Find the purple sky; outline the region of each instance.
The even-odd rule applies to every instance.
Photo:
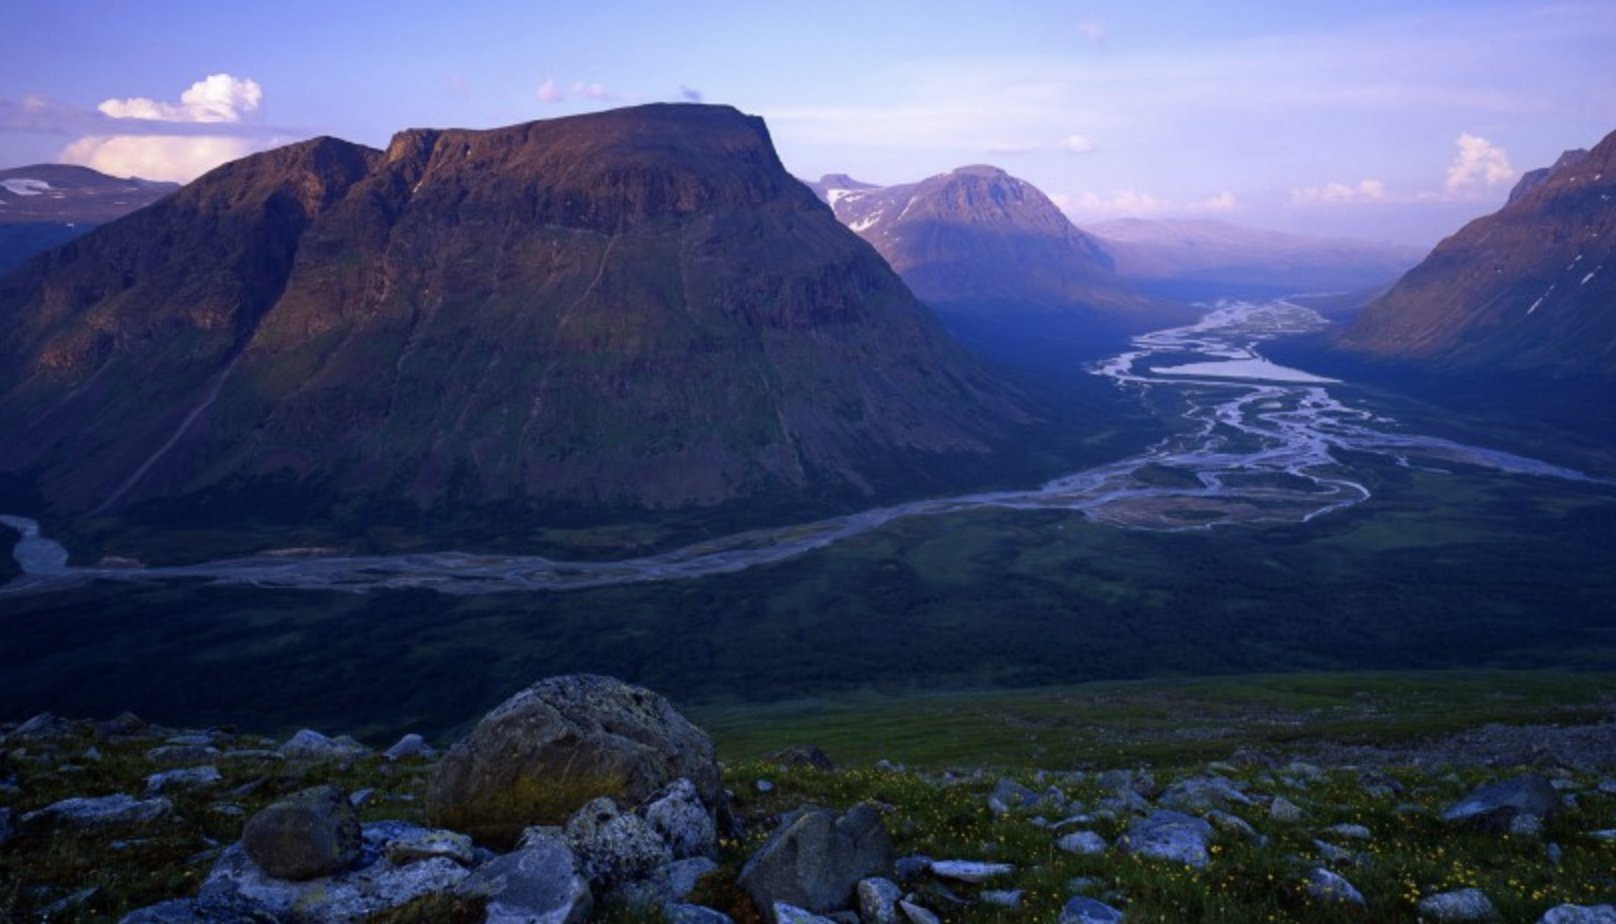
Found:
[[[1590,146],[1616,127],[1616,17],[1608,0],[1306,3],[1093,2],[752,4],[469,2],[457,4],[354,2],[199,3],[192,0],[15,0],[7,7],[7,50],[0,62],[0,167],[66,159],[120,174],[184,180],[232,157],[321,133],[381,147],[396,129],[423,126],[488,127],[641,102],[682,99],[731,104],[767,119],[786,166],[807,179],[835,171],[878,183],[907,182],[969,163],[995,163],[1045,189],[1081,226],[1114,217],[1213,217],[1253,226],[1428,245],[1499,205],[1521,171],[1548,164],[1565,148]]]

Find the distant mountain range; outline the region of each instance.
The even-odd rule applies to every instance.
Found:
[[[838,219],[873,245],[921,299],[947,319],[1075,321],[1110,330],[1141,331],[1189,319],[1190,311],[1142,296],[1120,277],[1110,255],[1090,236],[1074,226],[1058,207],[1033,185],[993,166],[973,165],[913,183],[882,187],[833,174],[808,185],[832,207]]]
[[[468,509],[705,507],[740,500],[867,494],[923,474],[955,473],[960,457],[981,457],[1019,412],[919,304],[877,254],[842,226],[781,166],[762,121],[722,106],[654,105],[483,131],[415,130],[399,133],[384,152],[325,137],[231,162],[154,205],[84,236],[0,279],[0,466],[11,492],[57,514],[120,510],[179,499],[205,517],[361,508]]]
[[[0,274],[4,274],[27,258],[79,236],[96,227],[152,203],[178,189],[178,184],[143,180],[136,178],[118,179],[85,167],[56,164],[42,164],[0,170]]]
[[[1215,220],[1164,220],[1120,219],[1092,225],[1088,229],[1113,260],[1119,275],[1154,295],[1191,299],[1228,296],[1272,296],[1304,293],[1353,292],[1388,285],[1417,263],[1426,251],[1417,248],[1352,239],[1323,238],[1250,228]]]
[[[1418,364],[1427,371],[1450,373],[1503,373],[1555,377],[1594,376],[1616,380],[1616,136],[1614,132],[1589,151],[1569,151],[1551,168],[1526,173],[1502,210],[1471,222],[1447,239],[1385,294],[1368,305],[1334,342],[1338,349],[1364,358]]]

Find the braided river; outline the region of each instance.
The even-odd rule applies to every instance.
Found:
[[[1326,322],[1307,307],[1281,300],[1265,302],[1221,302],[1195,324],[1137,336],[1128,351],[1093,365],[1091,371],[1140,396],[1169,389],[1184,410],[1171,435],[1138,455],[1060,477],[1037,487],[914,501],[801,524],[748,531],[662,553],[617,561],[572,562],[527,555],[448,552],[366,556],[273,552],[171,567],[86,567],[71,565],[68,552],[25,516],[0,516],[0,522],[21,535],[13,552],[24,574],[0,589],[0,595],[60,589],[94,580],[143,582],[188,579],[264,587],[351,591],[422,588],[453,594],[564,590],[693,578],[735,572],[790,559],[910,517],[934,517],[985,510],[1069,510],[1097,523],[1137,530],[1193,530],[1256,524],[1305,522],[1369,500],[1372,492],[1354,472],[1353,459],[1364,454],[1431,471],[1454,471],[1454,465],[1516,476],[1613,485],[1574,470],[1509,453],[1411,432],[1397,421],[1335,396],[1341,383],[1266,361],[1258,347],[1277,337],[1321,330]]]

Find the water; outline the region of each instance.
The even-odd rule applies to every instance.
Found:
[[[0,517],[23,536],[14,554],[28,576],[0,589],[0,593],[56,588],[89,580],[151,581],[190,578],[264,587],[362,591],[389,588],[426,588],[453,594],[578,589],[726,574],[793,558],[908,517],[931,517],[987,509],[1073,511],[1097,522],[1128,529],[1186,530],[1268,523],[1305,522],[1366,501],[1372,494],[1343,460],[1345,451],[1392,458],[1400,464],[1441,471],[1458,464],[1509,474],[1591,483],[1583,473],[1517,455],[1405,431],[1396,421],[1347,404],[1330,394],[1331,380],[1268,363],[1256,352],[1259,343],[1279,336],[1318,330],[1326,323],[1313,311],[1284,301],[1222,303],[1196,324],[1136,337],[1128,351],[1091,368],[1131,392],[1170,388],[1183,404],[1184,429],[1139,455],[1068,475],[1029,490],[992,492],[918,501],[797,525],[754,530],[656,555],[611,562],[566,562],[535,556],[450,552],[378,556],[262,555],[170,567],[134,568],[69,568],[63,547],[40,536],[32,519]]]

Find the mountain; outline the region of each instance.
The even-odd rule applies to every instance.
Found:
[[[832,207],[838,219],[872,244],[922,300],[947,318],[994,321],[1009,319],[1076,320],[1108,329],[1138,331],[1188,319],[1189,313],[1150,300],[1133,291],[1118,275],[1111,258],[1094,239],[1075,227],[1049,198],[1031,184],[995,167],[975,164],[910,184],[881,187],[830,174],[810,186]]]
[[[44,164],[0,170],[0,274],[7,272],[31,256],[79,236],[97,226],[144,207],[178,189],[178,184],[148,181],[136,178],[118,179],[84,167],[56,164]]]
[[[325,137],[228,163],[158,203],[53,251],[0,280],[0,472],[11,472],[11,493],[57,514],[136,510],[142,502],[176,502],[199,517],[229,518],[244,510],[290,517],[364,508],[430,511],[708,507],[738,501],[862,495],[956,468],[960,455],[980,457],[1016,412],[877,256],[782,168],[762,121],[723,106],[653,105],[487,130],[409,130],[396,135],[385,152]]]
[[[1616,217],[1616,132],[1585,153],[1569,152],[1552,169],[1527,173],[1503,209],[1473,221],[1440,244],[1390,290],[1370,304],[1335,340],[1336,348],[1363,358],[1419,363],[1428,370],[1446,373],[1525,374],[1549,378],[1592,376],[1616,380]]]
[[[1195,299],[1231,295],[1266,296],[1305,293],[1356,291],[1387,285],[1419,261],[1425,252],[1416,248],[1351,239],[1316,237],[1249,228],[1214,220],[1163,220],[1123,219],[1094,224],[1089,229],[1114,262],[1119,276],[1157,294]]]

